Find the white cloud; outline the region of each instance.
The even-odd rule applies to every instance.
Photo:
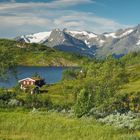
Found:
[[[56,0],[50,3],[48,3],[48,7],[53,8],[64,7],[71,6],[84,3],[92,3],[95,1],[89,0]]]
[[[28,26],[29,25],[34,25],[32,26],[37,25],[35,26],[42,25],[48,25],[46,24],[51,23],[51,20],[37,17],[25,17],[21,16],[23,17],[11,16],[13,17],[9,16],[5,16],[7,17],[1,16],[0,15],[0,19],[2,19],[0,25],[2,26],[3,25],[4,26],[5,25],[10,27],[15,26],[20,26],[24,25]]]
[[[124,25],[117,22],[113,20],[100,17],[92,13],[77,11],[63,9],[62,7],[70,5],[75,5],[82,2],[83,3],[87,3],[94,2],[91,0],[57,0],[50,3],[20,3],[4,4],[4,2],[0,8],[0,37],[14,37],[18,35],[32,33],[41,31],[50,30],[54,28],[62,28],[60,29],[66,28],[74,30],[87,30],[92,31],[96,33],[106,32],[109,31],[113,31],[117,29],[127,27],[127,25]]]
[[[0,10],[7,10],[14,9],[18,9],[25,8],[23,9],[30,8],[34,8],[43,7],[57,9],[69,7],[74,5],[83,4],[94,3],[94,1],[92,0],[55,0],[51,2],[42,2],[34,3],[36,2],[22,3],[16,3],[16,1],[14,0],[12,0],[10,1],[14,3],[1,3]]]
[[[104,17],[99,17],[92,13],[78,12],[74,12],[70,11],[72,12],[67,13],[64,15],[54,20],[54,24],[59,27],[62,27],[63,25],[63,28],[69,27],[70,29],[74,29],[72,28],[79,30],[87,30],[92,31],[98,33],[109,31],[115,31],[116,29],[128,27],[127,25],[123,25],[117,22],[110,19],[102,18]]]

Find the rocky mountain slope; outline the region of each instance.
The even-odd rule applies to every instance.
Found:
[[[56,48],[56,49],[67,52],[71,52],[92,57],[94,56],[97,57],[105,57],[105,56],[114,54],[118,56],[125,54],[132,51],[139,51],[140,49],[140,25],[138,25],[137,27],[117,30],[116,32],[106,33],[108,32],[101,34],[96,34],[92,32],[84,31],[70,31],[66,29],[62,30],[58,29],[55,29],[49,32],[42,32],[28,35],[24,35],[16,38],[17,41],[20,41],[28,43],[35,43],[44,44],[50,47]]]

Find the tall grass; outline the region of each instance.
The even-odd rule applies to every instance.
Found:
[[[92,119],[80,118],[82,119],[71,118],[65,115],[63,115],[56,113],[39,112],[35,113],[27,112],[7,112],[1,111],[0,114],[0,139],[21,140],[135,140],[139,139],[138,134],[134,133],[130,133],[129,131],[125,130],[117,130],[109,126],[102,125],[96,122],[96,121]]]

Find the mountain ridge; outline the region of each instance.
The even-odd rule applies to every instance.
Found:
[[[76,53],[81,55],[93,57],[107,57],[105,56],[116,54],[116,55],[125,54],[132,51],[139,51],[140,49],[140,25],[137,26],[132,28],[122,29],[120,29],[115,32],[106,32],[101,34],[97,34],[93,32],[87,31],[78,31],[63,29],[64,30],[57,29],[47,32],[43,32],[27,35],[23,35],[15,39],[18,41],[29,43],[34,43],[43,44],[61,51],[68,52]]]

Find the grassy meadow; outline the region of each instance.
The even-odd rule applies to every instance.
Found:
[[[41,112],[26,112],[21,111],[15,112],[17,111],[11,112],[1,111],[0,114],[0,139],[5,140],[25,140],[23,139],[30,140],[139,140],[140,136],[140,133],[136,132],[132,132],[127,130],[118,130],[112,127],[105,125],[100,124],[98,123],[93,119],[82,118],[80,119],[73,118],[66,115],[57,113]]]
[[[2,55],[0,56],[1,60],[0,65],[3,69],[0,69],[0,77],[5,78],[7,69],[13,68],[17,65],[50,66],[78,66],[82,68],[82,70],[69,70],[64,72],[61,81],[53,85],[45,85],[39,89],[41,94],[30,94],[31,86],[25,93],[20,89],[18,85],[10,89],[6,89],[0,88],[0,140],[140,140],[140,121],[136,114],[140,113],[140,53],[136,53],[129,54],[118,60],[111,57],[109,57],[105,60],[94,60],[71,54],[63,53],[45,46],[34,44],[20,44],[14,41],[0,40],[0,50]],[[33,107],[41,111],[31,111]],[[66,114],[67,111],[73,113]],[[121,112],[121,116],[117,114]],[[101,124],[100,118],[103,120]]]

